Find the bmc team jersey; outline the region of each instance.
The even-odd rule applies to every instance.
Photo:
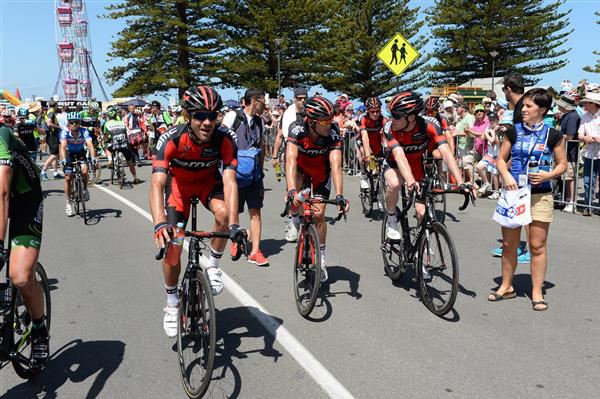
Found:
[[[192,141],[189,124],[182,124],[174,127],[161,136],[156,145],[157,152],[153,165],[153,173],[169,173],[178,181],[185,184],[209,184],[211,180],[222,178],[218,168],[222,160],[224,169],[237,169],[237,146],[230,133],[229,129],[222,125],[217,125],[212,135],[210,142],[198,144]]]
[[[360,120],[360,124],[359,126],[360,130],[366,130],[368,135],[370,148],[373,155],[379,156],[383,156],[383,136],[382,131],[388,120],[382,115],[378,115],[380,116],[375,120],[374,120],[367,116],[363,116]]]
[[[67,145],[67,152],[72,153],[79,153],[84,152],[86,140],[92,140],[92,139],[87,129],[80,127],[78,137],[76,139],[71,132],[72,131],[62,130],[60,134],[60,142],[66,141]]]
[[[415,180],[419,181],[424,177],[423,158],[426,151],[431,152],[437,148],[441,144],[447,143],[446,137],[443,133],[440,125],[434,118],[418,116],[416,125],[412,131],[393,131],[391,120],[384,126],[384,135],[386,143],[386,147],[389,151],[387,162],[392,168],[397,168],[392,152],[395,147],[401,146],[410,165]]]
[[[192,133],[189,124],[182,124],[174,127],[161,136],[156,145],[156,152],[152,173],[168,173],[168,177],[166,189],[166,206],[168,222],[172,224],[180,222],[186,223],[188,218],[191,198],[196,195],[208,210],[210,201],[215,195],[223,193],[223,179],[219,170],[221,162],[224,170],[228,169],[237,170],[237,146],[229,130],[223,125],[217,125],[209,142],[199,144],[192,141],[191,135]]]
[[[329,155],[332,150],[342,150],[342,143],[337,125],[332,122],[329,136],[312,138],[309,127],[304,120],[302,123],[294,122],[290,125],[290,129],[288,138],[288,142],[298,147],[297,167],[303,173],[305,177],[311,177],[314,188],[318,186],[329,179],[331,170],[329,159]]]

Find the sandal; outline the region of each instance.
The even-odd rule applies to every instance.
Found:
[[[514,289],[512,291],[504,293],[503,295],[500,295],[495,292],[492,292],[488,297],[488,301],[494,302],[501,301],[507,299],[512,299],[516,297],[516,293]]]
[[[546,311],[548,308],[548,303],[544,300],[540,300],[542,301],[532,301],[532,309],[536,311]],[[546,307],[540,308],[536,308],[537,305],[543,305]]]

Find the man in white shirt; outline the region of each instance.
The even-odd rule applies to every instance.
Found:
[[[595,191],[595,186],[596,176],[598,176],[600,171],[600,94],[596,93],[588,93],[581,102],[586,112],[582,117],[578,133],[578,140],[586,144],[582,152],[584,163],[584,178],[585,204],[589,206],[592,202],[592,198]],[[591,216],[591,208],[585,208],[582,213],[585,216]]]

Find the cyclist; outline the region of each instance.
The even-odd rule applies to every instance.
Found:
[[[183,96],[182,105],[187,123],[175,126],[162,135],[156,146],[157,151],[153,165],[151,188],[151,207],[154,225],[154,236],[157,247],[164,247],[167,242],[168,252],[162,263],[167,297],[167,304],[164,310],[163,328],[167,336],[174,337],[177,332],[177,308],[179,304],[177,293],[177,285],[181,267],[180,256],[183,247],[171,244],[170,231],[178,224],[185,226],[189,217],[191,198],[197,196],[205,207],[213,213],[215,220],[214,231],[226,232],[228,228],[231,240],[238,241],[242,234],[238,224],[238,189],[236,179],[237,157],[237,147],[229,129],[215,122],[222,105],[222,99],[215,90],[206,86],[195,86],[188,89]],[[227,241],[221,238],[215,238],[211,241],[209,259],[207,263],[206,273],[211,285],[213,295],[218,295],[224,287],[219,267],[219,263]],[[222,163],[223,173],[218,172]]]
[[[336,199],[339,209],[347,212],[349,208],[349,203],[343,196],[342,151],[342,143],[338,127],[333,121],[334,112],[333,103],[319,95],[306,100],[304,111],[306,117],[302,123],[295,121],[290,126],[286,147],[286,177],[288,193],[288,197],[294,201],[292,212],[292,225],[289,226],[297,231],[299,226],[298,206],[297,195],[302,188],[311,187],[313,196],[328,199],[330,194],[332,176],[337,195]],[[322,282],[327,280],[327,274],[325,256],[327,226],[325,222],[325,212],[326,204],[317,204],[314,218],[319,237],[323,273],[321,277]]]
[[[369,183],[366,172],[368,164],[373,156],[383,157],[383,128],[388,121],[381,113],[381,101],[376,97],[371,97],[366,100],[365,105],[367,112],[360,120],[360,137],[357,141],[359,151],[362,161],[363,173],[361,174],[360,185],[361,189],[369,189]]]
[[[128,164],[130,170],[134,178],[134,184],[138,184],[140,181],[137,177],[133,151],[128,142],[127,137],[127,130],[125,122],[119,119],[117,111],[114,108],[107,112],[109,120],[104,124],[104,133],[109,139],[110,145],[106,148],[113,155],[113,162],[117,152],[121,152]]]
[[[386,143],[387,157],[384,163],[384,175],[388,189],[385,194],[385,204],[388,214],[388,219],[386,229],[386,236],[392,240],[401,240],[401,234],[398,227],[395,209],[399,198],[398,193],[404,182],[408,185],[409,190],[418,189],[417,182],[424,178],[424,171],[423,160],[425,152],[438,151],[462,190],[469,192],[471,187],[464,184],[460,171],[440,126],[436,120],[427,116],[423,117],[418,115],[423,111],[424,104],[420,94],[408,91],[400,93],[393,98],[388,105],[392,120],[384,126],[384,132]],[[415,205],[418,222],[423,218],[425,211],[424,198],[419,198]]]
[[[31,120],[29,110],[28,108],[20,107],[17,112],[18,119],[15,128],[15,132],[20,139],[24,142],[26,146],[30,156],[34,162],[37,157],[37,145],[36,140],[34,134],[34,130],[37,128],[35,120]]]
[[[81,127],[81,116],[79,112],[69,112],[66,117],[68,124],[67,126],[68,130],[61,131],[60,136],[60,159],[65,171],[64,193],[66,198],[66,202],[65,211],[67,216],[73,216],[73,210],[71,201],[72,167],[71,163],[80,160],[86,160],[85,146],[88,147],[93,163],[96,164],[95,150],[93,144],[92,139],[87,129]],[[87,164],[83,164],[81,169],[84,177],[84,200],[89,201],[89,192],[87,188],[88,178],[88,169]]]
[[[8,237],[11,246],[10,261],[10,278],[18,289],[32,319],[32,340],[31,369],[38,370],[44,367],[49,355],[49,337],[47,328],[44,322],[44,304],[43,293],[35,276],[35,270],[41,246],[43,214],[43,198],[39,170],[30,157],[26,146],[4,123],[0,122],[0,266],[6,261],[5,243],[7,226],[10,218],[10,225]]]

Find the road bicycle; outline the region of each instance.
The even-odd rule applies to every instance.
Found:
[[[438,192],[446,186],[439,170],[439,160],[432,158],[424,158],[424,165],[425,171],[432,179],[432,187],[438,191],[437,193],[431,190],[427,198],[427,201],[432,210],[432,213],[435,219],[444,225],[447,207],[446,194]]]
[[[209,280],[200,262],[201,251],[207,249],[207,245],[204,241],[213,238],[229,238],[229,232],[210,232],[196,231],[198,198],[194,196],[191,200],[192,212],[191,231],[185,231],[185,237],[189,237],[188,263],[178,288],[178,293],[180,300],[178,311],[177,338],[177,349],[180,374],[184,389],[189,398],[195,399],[203,396],[209,386],[212,374],[216,349],[216,324],[214,299]],[[247,255],[247,232],[243,231],[243,239],[237,243],[238,249],[236,255],[231,258],[236,261],[243,254]],[[156,260],[160,260],[167,255],[167,245],[155,256]],[[175,232],[169,231],[172,237]]]
[[[0,369],[4,368],[8,363],[12,363],[14,369],[18,376],[25,379],[30,379],[43,370],[31,367],[32,345],[32,318],[25,306],[18,290],[12,282],[9,276],[9,264],[10,252],[5,249],[6,277],[4,282],[0,282]],[[36,266],[36,278],[43,292],[45,306],[45,321],[47,330],[50,331],[51,311],[50,291],[47,276],[39,261]],[[0,264],[0,272],[4,265]]]
[[[378,210],[382,213],[384,213],[383,204],[385,192],[385,180],[383,176],[383,170],[382,165],[383,161],[382,157],[374,157],[375,169],[367,168],[367,172],[366,170],[369,187],[365,189],[361,188],[359,196],[361,201],[362,209],[364,215],[368,216],[372,213],[374,203],[378,203]]]
[[[81,169],[81,165],[89,163],[86,161],[77,160],[77,161],[70,163],[73,168],[72,174],[71,191],[71,196],[70,196],[74,209],[75,215],[80,214],[81,209],[81,215],[85,224],[87,224],[86,199],[84,194],[85,188],[84,180],[85,178]]]
[[[298,199],[302,205],[300,217],[301,217],[301,224],[296,245],[294,261],[294,274],[293,278],[294,288],[294,295],[298,312],[304,317],[308,317],[315,305],[320,287],[322,274],[320,244],[316,227],[313,219],[315,210],[313,206],[320,203],[325,204],[338,205],[335,200],[310,197],[310,187],[298,193]],[[280,216],[287,217],[292,203],[292,199],[288,198],[284,210]],[[339,221],[342,217],[346,218],[346,213],[342,209],[334,220]]]
[[[407,269],[412,268],[412,279],[419,291],[421,300],[430,311],[438,316],[443,316],[453,308],[457,295],[459,283],[459,265],[455,246],[449,233],[444,225],[435,219],[434,209],[431,205],[430,196],[448,194],[460,194],[464,196],[464,204],[458,208],[462,211],[467,207],[470,200],[475,206],[475,198],[471,189],[468,193],[455,187],[449,189],[436,187],[435,177],[430,171],[426,170],[425,176],[421,183],[419,197],[425,204],[425,214],[420,223],[413,227],[409,226],[409,218],[408,214],[417,197],[417,193],[415,189],[406,197],[404,186],[402,190],[402,210],[396,209],[396,215],[402,231],[402,238],[398,240],[390,240],[385,233],[389,215],[386,211],[382,222],[381,241],[381,248],[385,273],[393,281],[399,281]]]
[[[122,189],[124,185],[125,181],[125,167],[126,161],[122,152],[117,150],[112,151],[113,156],[112,159],[113,159],[111,171],[111,184],[115,185],[115,181],[118,184],[120,189]]]
[[[99,182],[101,177],[102,167],[100,161],[100,157],[98,156],[96,164],[92,163],[89,164],[90,171],[89,175],[88,184],[89,186],[93,186]],[[86,159],[90,159],[91,155],[89,150],[86,146]],[[96,147],[96,155],[100,154],[100,151],[98,147]]]

